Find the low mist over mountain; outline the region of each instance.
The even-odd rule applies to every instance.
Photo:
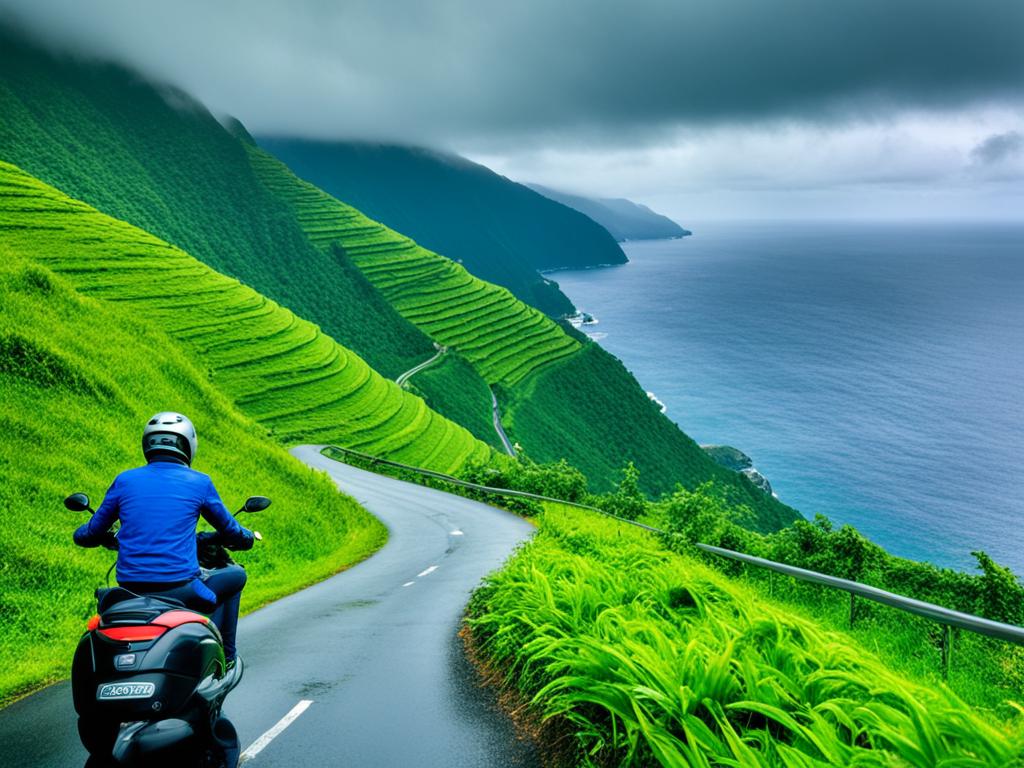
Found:
[[[592,198],[560,191],[537,184],[529,184],[530,188],[549,198],[583,213],[605,228],[620,242],[632,240],[677,238],[693,234],[668,217],[657,213],[646,206],[623,198]]]

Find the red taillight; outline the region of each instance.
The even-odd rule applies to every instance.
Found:
[[[100,617],[98,614],[90,618],[87,624],[87,631],[92,631],[98,628],[100,621]]]
[[[162,614],[157,618],[153,620],[153,624],[168,628],[173,628],[188,623],[209,623],[209,618],[200,614],[191,611],[183,610],[171,610]]]
[[[152,640],[158,637],[167,631],[167,627],[155,625],[135,625],[131,626],[118,626],[99,629],[99,633],[111,639],[124,642],[136,642]]]

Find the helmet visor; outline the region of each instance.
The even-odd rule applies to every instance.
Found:
[[[180,435],[172,433],[151,433],[143,437],[143,452],[147,455],[153,452],[163,452],[182,457],[187,461],[191,461],[190,448],[187,440]]]

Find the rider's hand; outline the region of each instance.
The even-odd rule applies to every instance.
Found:
[[[107,531],[104,536],[103,540],[101,542],[101,546],[109,550],[117,551],[119,548],[119,543],[114,531]]]

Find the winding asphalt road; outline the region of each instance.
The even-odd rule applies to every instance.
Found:
[[[502,443],[507,454],[513,457],[516,456],[515,448],[508,438],[504,430],[501,420],[498,401],[492,389],[491,391],[492,405],[492,418],[494,427]]]
[[[247,666],[244,680],[228,699],[225,710],[239,729],[242,746],[260,746],[261,737],[290,714],[295,718],[245,764],[251,768],[310,768],[346,766],[448,767],[537,765],[533,745],[516,739],[511,723],[496,709],[492,696],[477,686],[456,634],[466,599],[483,576],[500,565],[533,530],[531,525],[505,512],[474,501],[356,469],[323,457],[316,446],[301,446],[292,452],[305,463],[328,472],[340,487],[380,518],[390,530],[390,540],[376,555],[349,570],[255,612],[241,621],[238,644]],[[79,766],[87,758],[78,741],[69,685],[63,682],[0,711],[0,766]]]
[[[447,353],[449,348],[435,344],[437,352],[434,356],[399,375],[395,380],[396,384],[402,386],[415,374],[433,365],[442,357]]]

